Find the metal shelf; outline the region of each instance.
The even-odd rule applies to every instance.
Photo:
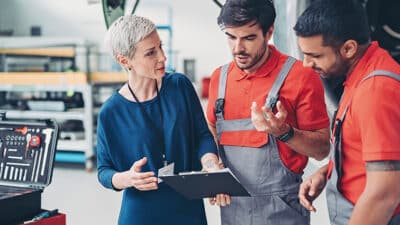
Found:
[[[13,92],[46,91],[72,91],[82,93],[84,107],[65,111],[27,110],[7,110],[7,118],[26,119],[41,119],[52,118],[58,121],[73,120],[78,120],[82,121],[85,135],[83,140],[59,140],[58,143],[57,150],[61,150],[78,152],[82,152],[84,156],[82,161],[84,162],[87,170],[92,170],[94,153],[93,142],[94,137],[93,126],[94,121],[93,116],[93,106],[92,85],[87,82],[87,75],[84,73],[34,73],[0,73],[0,91]]]
[[[16,110],[6,110],[7,112],[7,117],[10,118],[17,118],[15,119],[22,118],[34,118],[41,119],[52,118],[58,120],[65,120],[69,119],[80,120],[84,120],[85,118],[84,113],[83,115],[84,110],[80,109],[79,111],[67,111],[63,112],[53,111],[36,111],[28,110],[24,111]]]
[[[82,151],[82,149],[92,149],[93,147],[94,146],[89,146],[89,143],[85,140],[59,140],[57,146],[57,150],[76,151]]]

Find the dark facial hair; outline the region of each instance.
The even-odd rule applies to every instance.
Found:
[[[241,67],[238,65],[239,68],[243,70],[247,70],[250,69],[258,63],[263,57],[266,52],[267,48],[267,45],[264,41],[262,48],[259,49],[256,54],[254,59],[252,60],[248,66],[242,67]],[[244,52],[240,52],[239,54],[234,54],[236,55],[249,56],[248,54]]]
[[[350,63],[342,58],[342,57],[338,48],[335,52],[336,52],[336,57],[335,64],[329,68],[329,71],[322,71],[320,68],[316,67],[312,69],[316,70],[323,78],[335,78],[339,77],[346,76],[349,71],[350,65]]]

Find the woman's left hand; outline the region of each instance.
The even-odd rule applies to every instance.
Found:
[[[157,179],[153,171],[146,172],[142,172],[141,169],[147,162],[147,158],[143,156],[143,158],[135,162],[130,169],[130,170],[114,174],[112,178],[112,184],[114,188],[121,190],[126,188],[133,187],[141,191],[147,191],[154,190],[158,189]]]
[[[218,159],[217,155],[216,155],[212,153],[207,153],[202,157],[201,162],[202,160],[203,170],[204,170],[208,172],[214,172],[223,169],[224,167],[223,163]],[[214,197],[209,198],[209,203],[212,205],[222,206],[226,206],[230,204],[231,203],[231,199],[229,195],[225,194],[218,194]]]

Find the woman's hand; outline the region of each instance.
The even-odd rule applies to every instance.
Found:
[[[229,195],[225,194],[218,194],[214,197],[212,197],[208,199],[210,204],[213,205],[222,206],[226,206],[230,204],[231,202],[231,197]],[[219,169],[221,169],[225,168],[222,162],[220,160],[218,164]]]
[[[124,189],[129,187],[133,187],[139,190],[144,191],[154,190],[158,189],[157,178],[153,172],[141,172],[142,167],[147,163],[147,158],[143,156],[143,158],[135,162],[129,170],[121,173],[117,173],[113,176],[112,180],[113,186],[117,189]]]
[[[224,168],[224,166],[222,163],[215,154],[211,153],[206,153],[201,159],[203,167],[203,171],[204,170],[208,172],[212,172],[217,171]],[[216,197],[209,198],[209,202],[211,205],[226,206],[230,204],[231,203],[231,199],[229,195],[225,194],[217,194]]]
[[[230,204],[231,202],[231,197],[229,195],[225,194],[217,194],[216,197],[210,198],[209,199],[209,203],[212,205],[222,206],[226,206]]]

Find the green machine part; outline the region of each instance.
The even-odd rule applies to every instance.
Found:
[[[223,3],[221,3],[221,2],[217,0],[213,0],[213,1],[220,9],[223,5]]]
[[[118,18],[126,14],[125,10],[130,10],[126,5],[134,1],[126,0],[102,0],[102,5],[105,22],[107,29],[108,29],[111,24]],[[136,0],[131,11],[129,13],[133,15],[139,3],[139,0]]]

